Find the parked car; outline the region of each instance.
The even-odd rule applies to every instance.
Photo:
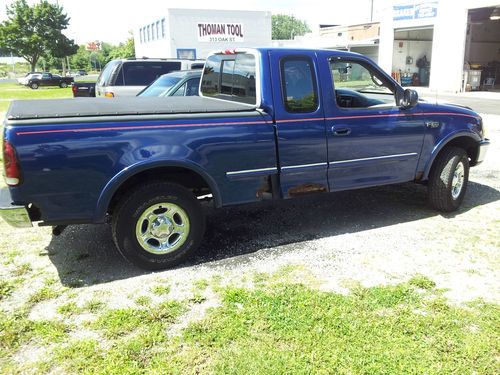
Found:
[[[203,67],[204,62],[197,60],[150,59],[122,59],[112,61],[107,64],[101,73],[96,83],[96,87],[95,91],[97,97],[136,96],[140,91],[159,77],[164,74],[174,71],[198,68]]]
[[[65,88],[72,84],[75,78],[71,77],[63,77],[59,75],[55,74],[47,73],[43,73],[40,75],[34,75],[30,77],[27,81],[26,86],[27,86],[33,89],[37,89],[42,86],[58,86],[62,88]]]
[[[196,60],[160,60],[160,66],[156,62],[159,60],[146,59],[130,59],[126,60],[115,60],[107,64],[101,73],[97,81],[100,85],[101,89],[101,94],[97,96],[111,97],[120,96],[135,96],[144,89],[146,85],[142,86],[132,86],[123,84],[133,82],[135,78],[133,79],[128,78],[124,80],[123,73],[126,72],[127,76],[134,75],[138,75],[137,79],[144,80],[150,84],[164,72],[177,71],[181,69],[199,69],[203,67],[204,61]],[[74,97],[92,97],[96,96],[96,87],[96,83],[80,82],[74,82],[72,88]],[[140,64],[145,61],[148,63],[138,66],[128,66],[130,62]],[[123,67],[124,62],[127,66]]]
[[[73,97],[95,97],[95,82],[73,82],[71,86],[73,95]]]
[[[81,69],[77,71],[75,75],[76,76],[84,76],[88,75],[87,71],[82,69]]]
[[[151,84],[142,90],[137,96],[146,97],[184,96],[198,96],[199,85],[202,72],[202,70],[188,70],[186,71],[181,71],[173,72],[163,75]]]
[[[35,76],[43,74],[42,72],[29,72],[31,73],[26,73],[25,76],[22,77],[17,79],[18,83],[22,85],[26,85],[30,78],[34,77]]]
[[[12,102],[5,118],[3,157],[7,187],[0,191],[0,213],[7,222],[18,227],[28,227],[35,223],[55,226],[54,233],[59,233],[64,225],[110,222],[116,246],[125,258],[144,269],[160,269],[178,264],[194,253],[203,241],[205,218],[200,199],[212,197],[215,208],[265,200],[288,199],[311,193],[325,193],[412,181],[427,185],[429,205],[440,211],[450,212],[459,209],[466,192],[470,167],[483,162],[488,145],[481,117],[472,110],[459,106],[419,102],[416,91],[403,88],[369,59],[359,54],[332,50],[285,49],[262,48],[213,53],[207,58],[200,85],[200,96],[163,98],[69,99]]]

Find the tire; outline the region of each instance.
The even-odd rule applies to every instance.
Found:
[[[467,188],[469,173],[469,161],[467,153],[464,149],[455,147],[450,147],[443,150],[438,156],[433,165],[429,176],[428,191],[428,199],[430,206],[440,211],[447,212],[451,212],[457,210],[460,206],[464,198]]]
[[[35,82],[34,82],[30,83],[30,85],[31,89],[35,90],[39,88],[39,84]]]
[[[61,87],[59,88],[67,88],[68,86],[66,82],[61,82],[59,86]]]
[[[205,229],[205,219],[203,210],[197,199],[190,191],[179,185],[166,182],[151,182],[137,188],[125,196],[116,208],[112,221],[112,232],[114,241],[119,251],[129,262],[143,269],[154,270],[169,268],[181,263],[194,254],[201,243]]]

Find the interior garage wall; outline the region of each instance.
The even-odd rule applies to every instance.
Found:
[[[359,53],[366,56],[371,59],[376,63],[378,63],[378,59],[379,55],[378,50],[378,46],[374,46],[372,47],[351,47],[350,50],[352,52]]]
[[[465,61],[472,63],[486,64],[493,61],[500,61],[500,42],[492,43],[475,43],[471,43],[469,55]]]
[[[470,33],[470,46],[466,47],[465,62],[485,64],[492,61],[500,61],[500,21],[487,21],[481,24],[470,24],[468,32]]]
[[[432,61],[432,41],[418,41],[398,40],[394,40],[393,53],[392,71],[396,71],[400,69],[403,71],[408,71],[408,68],[411,73],[417,73],[418,69],[416,65],[418,59],[423,57],[425,55],[429,61]],[[406,65],[406,57],[410,55],[413,59],[413,63],[410,65]],[[400,47],[400,43],[402,43],[402,47]]]

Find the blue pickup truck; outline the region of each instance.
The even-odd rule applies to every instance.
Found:
[[[331,192],[412,181],[427,185],[430,205],[440,211],[458,210],[466,191],[469,169],[483,160],[489,141],[485,138],[481,116],[469,109],[453,105],[437,105],[419,101],[415,91],[404,89],[370,60],[362,55],[332,50],[284,49],[240,49],[210,54],[205,64],[198,97],[89,99],[69,99],[46,101],[16,101],[11,104],[5,122],[3,150],[7,188],[1,191],[0,204],[2,217],[13,226],[50,225],[55,227],[73,224],[111,222],[113,237],[117,247],[126,259],[145,269],[159,269],[176,265],[194,252],[203,240],[205,221],[201,200],[208,198],[218,207],[258,201],[294,198],[306,194]]]

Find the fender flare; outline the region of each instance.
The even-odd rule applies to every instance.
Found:
[[[98,199],[93,220],[93,222],[103,222],[109,205],[113,196],[123,183],[135,175],[150,169],[165,167],[178,167],[187,169],[200,175],[208,184],[212,192],[216,207],[220,207],[222,203],[220,192],[215,181],[202,167],[195,163],[188,161],[166,160],[155,160],[154,162],[148,161],[143,161],[124,168],[109,180],[105,187],[102,190]]]
[[[448,137],[442,139],[434,148],[424,170],[424,174],[423,175],[422,180],[427,180],[431,169],[434,162],[437,156],[440,152],[443,149],[453,140],[460,137],[467,137],[478,143],[482,140],[479,135],[471,131],[458,131],[450,134]]]

